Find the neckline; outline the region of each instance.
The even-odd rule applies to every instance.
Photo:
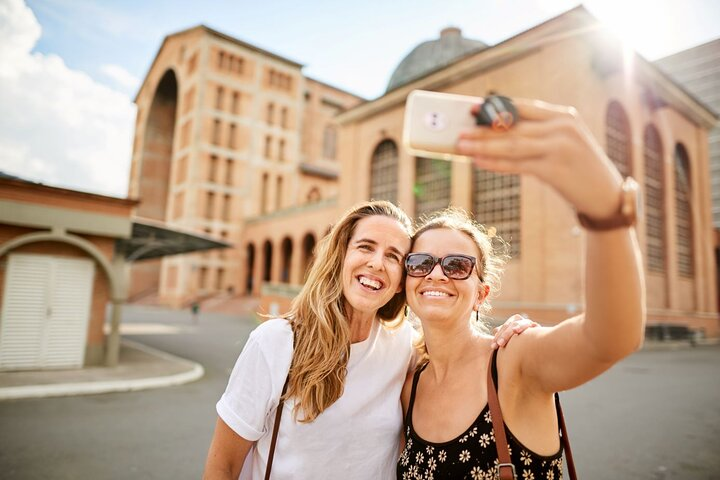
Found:
[[[469,434],[471,430],[484,416],[486,412],[489,412],[489,404],[486,403],[485,406],[469,426],[461,433],[454,438],[446,441],[440,442],[435,442],[429,441],[420,436],[415,430],[412,421],[409,426],[411,435],[415,438],[423,443],[431,446],[438,447],[445,446],[459,441],[463,437]]]
[[[371,324],[371,327],[367,337],[363,340],[356,342],[351,342],[351,348],[358,346],[358,347],[362,347],[367,344],[372,342],[378,327],[380,320],[374,319]]]
[[[486,413],[489,414],[489,403],[486,402],[485,406],[466,430],[454,438],[450,440],[442,442],[432,442],[427,440],[422,437],[415,431],[413,423],[413,415],[416,391],[419,378],[431,361],[428,361],[419,367],[414,375],[409,408],[406,417],[406,421],[409,435],[424,444],[435,447],[443,447],[458,441],[465,436],[468,435],[472,428],[476,426],[480,420]],[[503,421],[502,426],[508,437],[508,441],[512,440],[516,444],[531,455],[539,459],[546,460],[554,460],[563,456],[563,444],[561,440],[558,452],[551,455],[542,455],[527,447],[513,434]],[[496,384],[498,383],[497,360],[498,349],[492,352],[492,361],[490,367],[492,371],[491,373]],[[490,424],[491,431],[495,428]]]
[[[373,350],[378,338],[380,329],[380,320],[374,320],[367,338],[359,342],[353,343],[350,344],[350,353],[348,361],[347,368],[350,369],[368,355]]]

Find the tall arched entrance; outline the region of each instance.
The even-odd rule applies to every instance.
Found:
[[[272,259],[273,249],[272,244],[269,240],[265,240],[263,248],[263,260],[264,262],[263,267],[263,271],[262,280],[265,282],[270,282],[272,278],[271,272],[272,264]]]
[[[254,278],[255,252],[255,245],[251,243],[247,245],[246,256],[246,271],[245,292],[248,296],[253,294]]]
[[[139,188],[139,196],[141,202],[137,210],[138,216],[146,218],[164,221],[166,217],[166,210],[169,185],[173,143],[175,128],[178,97],[178,85],[176,77],[172,70],[168,70],[164,75],[158,85],[148,114],[140,163]]]
[[[315,236],[311,233],[307,233],[304,237],[302,241],[302,273],[303,283],[307,276],[308,270],[312,262],[313,258],[314,250],[316,243]]]
[[[281,246],[282,256],[281,273],[280,278],[280,282],[285,283],[289,283],[291,278],[291,265],[292,261],[293,249],[292,241],[289,237],[285,237],[282,242]]]
[[[136,211],[139,217],[162,221],[166,221],[168,192],[170,187],[170,177],[178,98],[178,83],[174,70],[168,69],[159,82],[147,117],[139,163],[138,196],[141,201]],[[130,299],[138,299],[156,292],[160,283],[161,259],[154,259],[133,263]]]

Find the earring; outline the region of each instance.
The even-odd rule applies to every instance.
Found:
[[[405,305],[404,310],[404,320],[407,320],[408,316],[408,307],[409,306]]]
[[[474,320],[477,324],[479,321],[479,312],[476,310],[474,310]]]

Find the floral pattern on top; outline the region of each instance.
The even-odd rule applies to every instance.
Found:
[[[449,442],[439,443],[428,442],[417,435],[412,426],[412,412],[417,382],[421,369],[418,370],[415,375],[405,428],[406,443],[397,464],[397,478],[404,480],[466,479],[475,480],[495,480],[499,464],[490,411],[487,405],[465,432]],[[561,480],[563,468],[562,448],[553,456],[541,456],[523,446],[505,426],[511,460],[520,480]]]

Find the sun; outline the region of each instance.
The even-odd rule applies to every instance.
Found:
[[[651,60],[672,51],[678,40],[677,31],[677,19],[683,16],[683,2],[668,0],[591,0],[584,3],[586,7],[609,31],[620,39],[628,49],[632,50]]]

